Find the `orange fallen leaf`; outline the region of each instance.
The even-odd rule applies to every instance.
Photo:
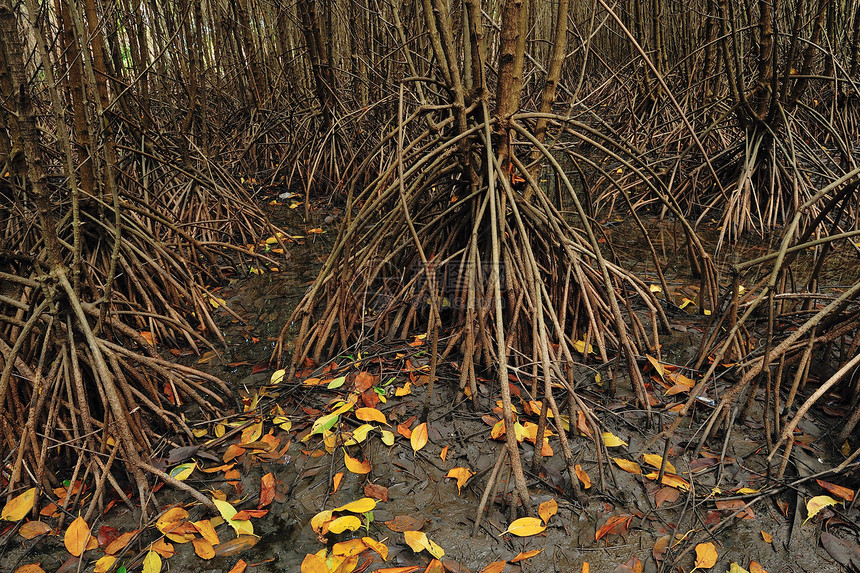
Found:
[[[613,461],[622,469],[630,473],[637,474],[642,474],[641,466],[636,462],[620,458],[612,457]]]
[[[399,567],[378,569],[375,573],[412,573],[419,570],[421,566],[405,566],[403,567]]]
[[[110,543],[105,549],[105,554],[112,555],[125,548],[132,539],[138,532],[138,530],[133,530],[122,534]]]
[[[45,573],[44,569],[43,569],[38,562],[33,564],[27,564],[22,566],[15,569],[14,573]]]
[[[588,562],[583,562],[581,570],[581,573],[590,573],[590,567]]]
[[[619,515],[610,517],[605,524],[598,529],[595,534],[595,542],[610,534],[626,534],[634,515],[626,514]]]
[[[356,409],[354,413],[359,420],[368,422],[370,421],[374,421],[387,424],[387,420],[385,416],[382,412],[375,408],[364,407]]]
[[[751,561],[750,564],[749,572],[752,573],[767,573],[767,572],[760,563],[759,563],[755,561]]]
[[[337,472],[333,477],[333,484],[332,493],[336,493],[338,490],[344,475],[343,472]]]
[[[773,539],[772,535],[762,530],[761,533],[763,540],[768,543],[772,543]]]
[[[696,551],[696,558],[694,570],[697,569],[708,569],[714,566],[719,558],[715,547],[712,542],[698,544],[695,549]]]
[[[365,545],[377,553],[381,556],[383,560],[387,560],[388,555],[389,551],[386,545],[373,539],[369,537],[363,537],[362,540]]]
[[[422,423],[413,429],[410,438],[411,445],[414,451],[416,452],[422,449],[428,442],[428,431],[426,423]]]
[[[170,558],[175,554],[175,550],[173,545],[166,542],[162,537],[154,542],[150,545],[149,549],[158,553],[161,557],[166,558]]]
[[[196,554],[203,559],[208,560],[214,557],[215,553],[213,545],[208,540],[201,538],[197,538],[191,541],[192,543]]]
[[[854,500],[854,491],[850,489],[818,479],[816,479],[816,482],[827,491],[837,497],[850,502]]]
[[[444,462],[446,462],[446,459],[449,448],[450,447],[446,445],[442,450],[440,453],[440,458],[442,459],[443,463],[443,468],[444,466]]]
[[[76,557],[80,557],[84,551],[90,538],[90,529],[83,517],[79,516],[69,525],[64,537],[64,544],[69,553]]]
[[[592,484],[589,475],[582,469],[580,464],[576,464],[574,469],[577,477],[582,483],[584,489],[589,489]]]
[[[501,573],[504,569],[506,565],[506,561],[494,561],[487,565],[480,573]]]
[[[243,559],[239,559],[237,563],[232,567],[228,573],[242,573],[246,570],[247,564]]]
[[[453,478],[457,480],[458,496],[461,492],[461,487],[475,474],[467,468],[460,467],[450,469],[445,476],[447,478]]]
[[[546,548],[542,548],[523,552],[521,552],[516,556],[509,561],[512,563],[516,563],[535,556],[541,553]]]
[[[372,468],[368,460],[362,462],[357,459],[350,456],[344,450],[344,462],[347,469],[351,472],[360,475],[368,474]]]
[[[273,475],[270,471],[261,478],[261,488],[260,497],[258,505],[258,508],[262,508],[270,504],[275,499],[275,480]]]
[[[539,515],[546,525],[551,517],[557,513],[558,509],[558,504],[553,498],[540,504],[538,512]]]

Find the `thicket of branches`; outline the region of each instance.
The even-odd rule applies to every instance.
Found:
[[[769,446],[790,445],[791,428],[810,403],[794,404],[815,355],[832,357],[833,376],[810,398],[844,384],[853,404],[844,439],[858,421],[856,373],[858,285],[823,293],[819,282],[830,260],[856,248],[856,159],[860,11],[854,2],[819,0],[722,0],[553,3],[519,0],[428,0],[388,3],[347,0],[66,1],[0,3],[0,154],[4,163],[0,194],[2,234],[0,312],[4,473],[9,493],[22,483],[55,484],[48,453],[60,450],[72,464],[72,478],[91,477],[99,484],[89,512],[103,502],[105,486],[126,499],[118,459],[145,500],[149,452],[168,429],[175,445],[190,437],[179,407],[189,401],[207,416],[223,405],[230,390],[216,380],[163,359],[140,332],[150,332],[156,343],[198,348],[219,337],[207,295],[237,259],[256,256],[240,247],[274,232],[237,176],[302,190],[308,197],[341,203],[345,213],[334,250],[283,334],[296,337],[292,363],[332,354],[366,339],[428,332],[434,360],[459,353],[463,388],[478,400],[477,371],[489,367],[502,382],[514,372],[526,379],[546,412],[585,411],[596,428],[600,423],[576,394],[570,363],[583,360],[614,361],[643,408],[650,408],[638,361],[644,353],[660,354],[660,336],[669,326],[663,300],[627,269],[596,222],[614,214],[632,218],[652,254],[647,266],[668,293],[661,271],[668,262],[652,247],[644,208],[675,220],[683,234],[688,280],[699,283],[699,310],[711,312],[711,326],[698,356],[699,385],[711,384],[723,357],[736,362],[737,382],[719,405],[703,440],[765,388]],[[779,232],[781,252],[759,260],[742,262],[720,277],[714,261],[746,233]],[[718,253],[709,252],[697,236],[697,225],[712,218],[722,229]],[[529,503],[514,441],[508,444],[522,502]],[[507,424],[513,422],[507,385],[502,384]]]

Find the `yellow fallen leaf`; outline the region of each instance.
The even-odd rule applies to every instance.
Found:
[[[773,538],[771,534],[762,530],[761,533],[763,540],[768,543],[772,543]]]
[[[149,551],[144,558],[143,562],[142,573],[158,573],[161,571],[162,563],[161,557],[157,553],[153,551]]]
[[[418,553],[426,549],[431,555],[437,559],[441,559],[444,555],[443,549],[429,539],[424,532],[416,531],[404,531],[404,537],[407,544],[414,552]]]
[[[546,527],[541,519],[533,517],[523,517],[512,522],[506,531],[501,534],[508,533],[521,537],[535,535],[544,531]]]
[[[804,524],[818,513],[822,508],[840,503],[835,499],[826,495],[812,497],[806,504],[808,515],[806,519],[803,523]]]
[[[116,557],[109,555],[104,555],[96,561],[94,568],[94,573],[105,573],[110,570],[116,560]]]
[[[613,447],[626,446],[627,442],[624,441],[610,432],[604,431],[602,433],[602,437],[605,447]]]
[[[33,509],[35,502],[37,488],[33,487],[25,491],[7,502],[0,514],[0,519],[8,521],[18,521],[24,518]]]
[[[643,458],[646,464],[650,465],[655,468],[660,469],[663,460],[662,456],[654,454],[644,454]],[[665,471],[674,474],[678,474],[675,468],[670,462],[666,461],[665,466]]]
[[[689,483],[679,476],[665,472],[661,484],[684,491],[689,490]],[[656,480],[659,476],[659,472],[652,472],[644,476],[645,477],[652,480]]]
[[[346,511],[360,514],[365,513],[374,509],[376,505],[377,501],[369,497],[365,497],[334,509],[333,511]]]
[[[361,527],[361,521],[356,516],[343,516],[335,519],[329,523],[328,529],[331,533],[338,534],[348,530],[351,531],[355,531]]]

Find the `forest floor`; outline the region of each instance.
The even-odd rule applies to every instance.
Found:
[[[788,572],[840,571],[839,563],[860,565],[860,552],[856,545],[860,509],[848,500],[859,483],[856,476],[815,476],[845,459],[828,437],[847,409],[835,399],[822,401],[800,425],[786,480],[770,480],[761,418],[763,395],[723,441],[693,455],[700,426],[729,380],[723,379],[702,395],[694,416],[670,440],[645,448],[658,427],[670,424],[679,403],[685,401],[683,367],[695,354],[708,317],[677,311],[671,314],[673,334],[662,342],[662,369],[650,367],[651,425],[621,375],[614,397],[607,392],[608,369],[597,364],[576,366],[577,390],[601,421],[612,461],[598,460],[593,441],[574,420],[571,445],[584,498],[574,499],[557,435],[550,435],[541,465],[527,474],[532,501],[541,506],[540,517],[522,521],[512,505],[512,480],[505,464],[476,536],[472,534],[481,496],[504,442],[496,385],[488,372],[474,404],[458,389],[458,364],[449,358],[441,365],[426,426],[419,420],[425,399],[429,358],[422,338],[381,346],[370,344],[323,365],[311,365],[293,381],[267,367],[275,338],[326,254],[327,236],[312,229],[336,233],[336,214],[315,214],[307,224],[284,205],[271,208],[276,222],[297,236],[285,270],[236,280],[218,293],[247,323],[222,318],[231,345],[223,356],[187,357],[183,360],[233,381],[245,410],[202,427],[200,449],[158,452],[165,469],[192,462],[185,482],[248,513],[226,524],[181,494],[164,488],[155,495],[162,506],[182,505],[190,514],[173,512],[173,521],[138,523],[120,503],[90,526],[99,543],[79,560],[66,553],[62,535],[44,534],[26,540],[9,530],[0,539],[0,571],[38,562],[45,571],[90,571],[122,533],[136,532],[111,552],[129,571],[142,569],[154,551],[175,571],[358,571],[583,572],[625,572],[712,570]],[[528,372],[515,372],[510,382],[523,437],[521,450],[525,468],[531,471],[538,410],[529,396]],[[209,518],[218,542],[207,549],[182,526]],[[810,500],[826,494],[836,501],[807,520]],[[670,465],[661,485],[655,483],[662,455]],[[692,295],[680,284],[677,303]],[[167,531],[165,543],[153,545]]]

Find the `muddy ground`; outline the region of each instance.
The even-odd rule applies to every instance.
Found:
[[[239,475],[196,470],[186,482],[202,490],[219,490],[239,509],[257,508],[263,474],[274,475],[277,494],[266,515],[252,519],[256,538],[227,543],[236,536],[226,523],[216,529],[225,549],[209,561],[196,556],[191,543],[173,544],[176,554],[164,560],[163,570],[229,572],[241,558],[251,572],[299,571],[307,555],[352,538],[370,537],[388,547],[387,561],[368,549],[357,561],[367,571],[416,565],[423,571],[431,559],[427,551],[416,553],[405,542],[403,528],[419,530],[444,550],[443,564],[448,570],[478,572],[495,561],[509,561],[522,552],[543,550],[536,555],[504,566],[504,572],[580,572],[587,561],[591,571],[692,571],[695,565],[693,544],[712,542],[718,555],[713,571],[728,571],[732,562],[755,571],[755,561],[767,572],[848,571],[837,559],[860,566],[860,550],[856,550],[858,509],[846,501],[825,509],[806,522],[808,499],[827,493],[814,479],[793,483],[837,465],[844,457],[828,437],[846,411],[836,395],[824,401],[828,407],[813,409],[802,425],[785,480],[769,481],[759,398],[746,419],[694,457],[698,433],[722,387],[708,388],[692,419],[669,441],[646,446],[651,437],[672,421],[679,397],[667,395],[655,374],[650,388],[655,400],[651,422],[639,409],[622,374],[615,397],[595,380],[612,376],[606,367],[577,366],[578,393],[595,411],[605,430],[627,443],[609,449],[610,456],[640,463],[644,473],[655,470],[643,462],[642,454],[665,454],[686,486],[658,487],[653,479],[625,471],[615,462],[603,460],[603,487],[593,440],[580,434],[570,438],[574,459],[594,484],[575,499],[557,436],[549,438],[553,452],[536,472],[528,471],[529,490],[535,504],[555,499],[559,508],[539,534],[523,537],[503,533],[521,513],[511,506],[511,474],[504,468],[477,535],[471,535],[480,499],[503,442],[491,436],[499,390],[488,372],[475,405],[459,392],[456,361],[443,363],[431,402],[427,444],[417,452],[404,434],[418,426],[427,386],[423,384],[428,360],[422,345],[367,346],[335,360],[335,370],[309,369],[303,377],[271,384],[272,369],[251,373],[270,358],[273,342],[325,254],[326,238],[315,237],[295,243],[285,272],[253,276],[226,286],[220,294],[248,323],[224,321],[231,345],[221,358],[198,365],[234,381],[236,391],[255,407],[223,421],[242,424],[259,420],[278,445],[270,452],[250,449],[234,460]],[[369,372],[385,401],[374,405],[385,417],[360,445],[327,447],[319,434],[309,435],[316,420],[352,393],[358,372]],[[88,551],[80,562],[68,558],[59,535],[43,535],[26,541],[11,527],[0,537],[0,571],[38,562],[45,571],[92,571],[104,548]],[[371,514],[359,516],[363,526],[355,532],[319,535],[310,524],[316,513],[385,491]],[[93,531],[104,525],[123,531],[144,529],[117,561],[139,571],[147,546],[161,534],[150,524],[138,523],[133,512],[118,505],[93,525]],[[663,343],[664,360],[682,366],[695,354],[705,318],[674,311],[674,333]],[[191,458],[207,469],[221,464],[228,445],[241,443],[239,435],[195,452]],[[529,409],[529,379],[511,381],[521,422],[538,422]],[[363,423],[348,411],[332,429],[346,437]],[[344,452],[371,465],[369,473],[358,475],[344,467]],[[345,384],[334,389],[304,383],[309,376],[329,380],[346,374]],[[458,466],[475,473],[460,490],[447,473]],[[681,543],[655,558],[655,542],[674,533]],[[157,494],[160,504],[191,503],[185,496],[163,489]],[[855,489],[858,481],[852,472],[841,476],[821,475],[822,479]],[[530,470],[535,447],[525,439],[520,447],[525,467]],[[819,541],[824,530],[848,544],[825,549]],[[288,431],[272,417],[278,405],[291,423]],[[189,508],[194,519],[212,516],[198,506]],[[215,438],[219,430],[210,423],[201,442]],[[335,232],[334,222],[311,221],[311,225]],[[385,428],[394,434],[394,445],[386,445],[381,438]],[[396,392],[410,382],[411,393],[396,397]],[[299,224],[286,218],[279,222],[296,230]],[[610,531],[605,525],[612,520],[621,524]],[[334,493],[336,474],[343,477]],[[755,499],[750,509],[737,510]]]

